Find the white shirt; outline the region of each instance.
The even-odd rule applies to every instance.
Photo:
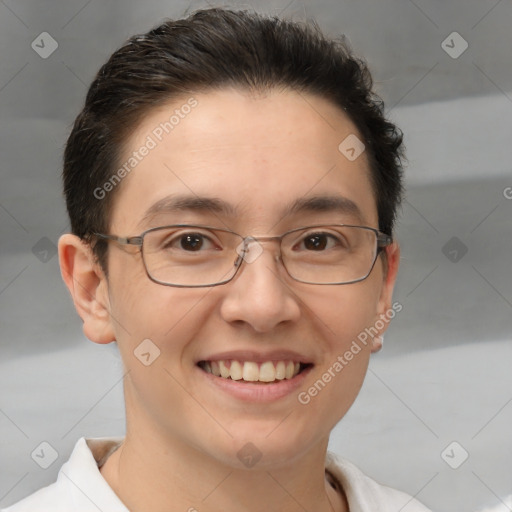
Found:
[[[119,446],[124,438],[82,438],[77,441],[69,460],[61,468],[56,482],[39,490],[11,506],[0,511],[7,512],[130,512],[113,491],[101,474],[99,469],[107,459]],[[344,490],[348,500],[350,512],[425,512],[430,512],[424,506],[406,494],[379,484],[362,473],[358,468],[331,452],[326,453],[326,470]]]

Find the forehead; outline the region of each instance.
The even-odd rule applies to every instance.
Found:
[[[162,223],[178,212],[182,214],[179,221],[194,220],[194,215],[220,215],[264,229],[273,226],[285,216],[289,218],[324,209],[320,204],[336,204],[338,214],[345,208],[346,213],[339,221],[365,224],[377,227],[376,205],[370,181],[370,171],[365,151],[355,159],[349,159],[343,151],[347,141],[361,139],[355,126],[342,110],[323,98],[293,91],[271,91],[263,95],[251,95],[233,88],[181,97],[151,111],[142,121],[126,142],[120,163],[127,171],[116,193],[111,221],[112,229],[127,231]],[[215,202],[223,208],[212,208]]]

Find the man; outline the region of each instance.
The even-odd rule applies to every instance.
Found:
[[[327,451],[330,432],[352,405],[362,385],[371,353],[380,349],[399,264],[399,247],[391,234],[401,194],[401,133],[383,117],[381,102],[372,92],[369,70],[340,42],[326,40],[316,29],[242,12],[208,8],[183,20],[169,21],[145,35],[132,37],[99,71],[71,133],[65,152],[64,184],[73,233],[63,235],[58,243],[62,274],[90,340],[101,344],[117,342],[125,368],[126,438],[79,440],[57,482],[9,508],[8,512],[48,510],[183,511],[427,511],[422,505],[405,494],[377,484],[348,462]]]

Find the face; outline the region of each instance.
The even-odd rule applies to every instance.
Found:
[[[128,376],[125,385],[129,431],[141,433],[150,430],[170,442],[233,466],[241,467],[236,453],[250,441],[263,455],[258,467],[293,461],[320,446],[326,446],[330,431],[349,409],[361,387],[371,352],[379,345],[371,342],[353,344],[361,332],[372,325],[389,309],[398,260],[397,244],[387,247],[389,267],[385,276],[386,260],[380,255],[367,280],[345,285],[318,285],[296,282],[286,272],[278,258],[279,245],[270,241],[261,243],[263,251],[253,262],[244,262],[232,282],[211,288],[178,288],[155,283],[147,277],[138,248],[109,244],[108,281],[104,281],[109,313],[103,321],[118,344]],[[244,236],[271,236],[308,225],[350,224],[379,227],[366,153],[351,161],[337,148],[344,139],[358,131],[345,114],[326,100],[293,92],[273,92],[257,98],[232,89],[195,95],[196,104],[167,134],[160,125],[189,100],[175,101],[148,114],[126,144],[124,162],[149,141],[148,136],[156,143],[123,180],[116,192],[109,232],[122,236],[132,236],[154,227],[180,223],[228,228]],[[308,364],[296,377],[271,383],[245,383],[209,374],[197,364],[202,361],[236,360],[243,362],[292,361]],[[289,210],[292,204],[315,197],[347,198],[357,206],[359,215],[352,209],[325,207]],[[182,203],[180,208],[172,208],[172,199],[177,198],[213,198],[228,206],[220,209]],[[161,353],[147,366],[134,355],[143,340],[149,340]],[[89,338],[100,341],[91,327]],[[153,347],[149,349],[151,360],[157,353]]]

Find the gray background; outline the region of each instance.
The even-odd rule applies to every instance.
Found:
[[[355,50],[366,57],[391,117],[405,132],[409,159],[406,181],[408,191],[397,232],[402,249],[401,269],[394,298],[404,306],[385,335],[385,349],[374,357],[359,400],[333,432],[330,448],[353,461],[376,480],[407,491],[436,511],[512,510],[511,436],[512,412],[512,273],[510,269],[512,250],[512,90],[512,3],[508,1],[367,0],[277,1],[215,4],[250,8],[295,19],[315,18],[329,35],[346,34]],[[61,152],[71,125],[81,106],[88,85],[101,64],[129,35],[146,31],[164,17],[179,17],[208,3],[203,2],[92,0],[49,1],[1,0],[0,5],[0,156],[1,188],[0,199],[1,259],[0,280],[1,334],[0,385],[0,508],[53,481],[79,436],[124,435],[121,363],[114,346],[99,346],[87,341],[59,274],[55,248],[59,235],[68,229],[60,182]],[[51,444],[59,456],[48,469],[41,469],[30,456],[43,440]],[[55,52],[44,59],[30,47],[46,31],[59,43]],[[462,47],[454,31],[468,42],[468,49],[454,59],[443,48],[448,44],[456,54]],[[447,464],[459,464],[465,449],[470,457],[455,470]],[[443,452],[455,440],[458,446]]]

